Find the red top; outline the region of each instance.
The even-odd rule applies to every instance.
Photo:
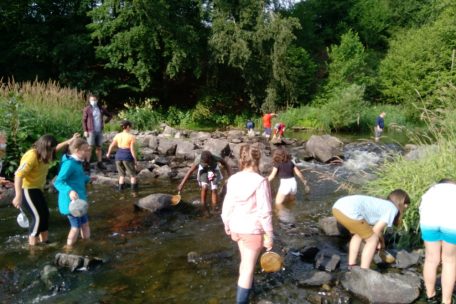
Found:
[[[263,121],[263,127],[266,128],[271,128],[271,124],[272,114],[268,113],[269,114],[265,114],[262,119]]]

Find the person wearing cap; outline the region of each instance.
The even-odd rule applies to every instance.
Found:
[[[70,224],[70,230],[67,239],[67,246],[72,246],[77,240],[79,233],[83,239],[90,239],[90,231],[88,215],[86,214],[82,216],[73,216],[70,212],[70,203],[79,199],[87,201],[87,196],[86,185],[91,181],[90,177],[85,174],[82,164],[91,150],[85,139],[77,138],[71,142],[69,149],[70,155],[63,155],[60,170],[54,184],[59,193],[58,196],[58,202],[59,212],[63,215],[67,216]]]

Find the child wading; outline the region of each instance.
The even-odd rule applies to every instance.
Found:
[[[206,205],[206,200],[207,190],[210,189],[211,191],[212,209],[216,210],[218,202],[218,196],[217,191],[219,183],[223,177],[219,167],[219,163],[224,166],[229,177],[231,174],[231,170],[228,164],[221,158],[212,154],[208,151],[202,151],[201,155],[196,158],[193,164],[186,174],[181,182],[178,187],[178,191],[181,192],[186,182],[193,172],[198,169],[197,178],[198,183],[201,188],[201,203],[204,209],[205,208],[207,213],[210,214],[209,209]]]
[[[115,136],[107,152],[106,157],[109,158],[111,153],[112,149],[117,146],[118,148],[115,157],[117,170],[119,174],[119,179],[118,190],[123,190],[126,174],[127,172],[130,177],[131,189],[136,191],[138,187],[136,175],[136,170],[137,158],[136,153],[134,147],[136,140],[135,136],[130,133],[132,125],[130,121],[123,121],[121,124],[123,131]]]
[[[273,168],[268,178],[269,181],[272,181],[278,173],[280,180],[280,185],[277,192],[275,203],[279,205],[283,203],[287,199],[294,200],[297,192],[297,183],[295,177],[296,174],[302,182],[305,188],[305,192],[308,193],[310,190],[306,180],[300,170],[299,170],[291,159],[291,157],[289,153],[283,149],[276,149],[273,153]]]
[[[86,184],[90,182],[90,177],[84,173],[83,162],[90,152],[90,148],[88,144],[84,139],[79,138],[72,141],[69,148],[71,155],[64,155],[62,158],[62,162],[60,170],[54,184],[59,193],[58,200],[59,209],[60,213],[68,217],[71,228],[67,238],[67,245],[72,246],[77,240],[79,233],[83,239],[90,239],[90,231],[88,219],[88,215],[86,214],[80,217],[76,217],[70,214],[69,206],[71,202],[77,199],[81,199],[87,201]]]

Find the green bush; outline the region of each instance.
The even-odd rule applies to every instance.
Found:
[[[160,122],[164,121],[162,114],[155,108],[156,99],[147,99],[141,103],[135,105],[128,103],[124,104],[125,110],[119,111],[118,117],[122,120],[129,120],[133,125],[135,129],[140,130],[151,130],[159,126]]]

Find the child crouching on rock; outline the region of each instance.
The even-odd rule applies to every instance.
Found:
[[[106,156],[108,159],[110,155],[113,148],[117,146],[118,148],[115,157],[117,170],[119,174],[119,179],[118,190],[122,190],[124,187],[125,178],[127,172],[130,177],[131,187],[132,190],[137,190],[138,188],[136,173],[137,156],[134,147],[136,141],[136,137],[130,133],[132,125],[130,121],[124,120],[121,124],[123,131],[115,136],[107,152]]]
[[[59,209],[60,213],[67,216],[69,220],[71,228],[67,240],[67,245],[72,246],[76,241],[80,232],[82,239],[90,239],[90,228],[87,214],[78,217],[74,216],[70,213],[70,203],[78,199],[87,201],[86,184],[90,182],[90,177],[85,174],[82,164],[90,150],[87,141],[81,138],[77,138],[72,141],[69,148],[71,154],[63,156],[60,170],[54,184],[59,193],[58,200]]]

